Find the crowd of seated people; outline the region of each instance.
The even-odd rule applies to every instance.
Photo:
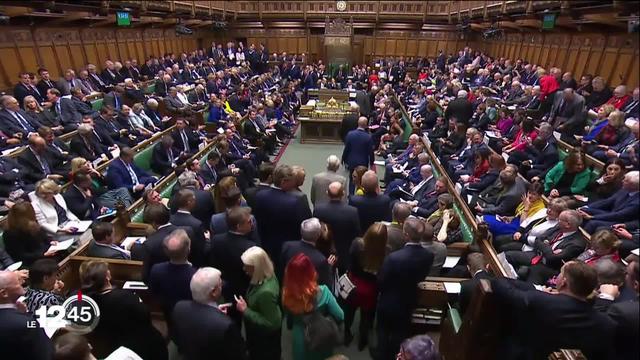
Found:
[[[616,354],[638,354],[637,342],[625,341],[628,329],[637,328],[638,274],[638,259],[629,258],[627,281],[608,280],[597,270],[612,261],[614,271],[623,271],[622,259],[638,247],[637,90],[630,97],[622,86],[610,93],[599,77],[577,83],[570,74],[517,60],[496,59],[467,47],[455,55],[424,59],[381,59],[369,66],[340,67],[329,75],[321,61],[310,63],[284,53],[275,57],[279,64],[269,69],[265,47],[213,44],[210,48],[187,55],[152,58],[139,69],[107,62],[101,75],[94,66],[87,66],[86,82],[109,94],[98,114],[63,116],[62,131],[78,129],[78,141],[90,149],[92,136],[109,138],[120,150],[104,175],[94,170],[90,160],[57,148],[54,127],[37,135],[26,129],[15,139],[29,146],[19,157],[25,170],[35,187],[31,203],[17,200],[9,212],[9,256],[44,269],[40,259],[59,255],[46,250],[59,234],[69,233],[65,219],[91,219],[114,201],[144,200],[143,220],[151,229],[145,241],[122,250],[115,242],[112,228],[95,223],[91,256],[142,261],[142,278],[160,302],[169,329],[165,340],[151,324],[148,306],[131,294],[114,286],[107,262],[97,259],[81,264],[79,277],[83,292],[94,297],[109,318],[94,331],[106,340],[97,351],[105,355],[122,345],[147,358],[166,359],[168,340],[187,358],[280,359],[283,322],[292,332],[293,359],[323,359],[332,355],[339,344],[336,338],[316,347],[305,341],[310,312],[326,314],[326,321],[345,323],[343,344],[351,344],[356,311],[360,310],[357,345],[377,359],[392,359],[412,352],[411,325],[419,284],[428,276],[464,277],[459,306],[465,310],[479,281],[489,279],[499,302],[523,320],[512,326],[501,356],[511,359],[544,357],[561,348],[578,348],[589,358],[618,358]],[[329,171],[313,176],[313,212],[301,187],[306,179],[303,167],[270,163],[270,156],[291,133],[300,104],[310,88],[344,88],[356,92],[357,118],[345,118],[345,147],[341,159],[349,176],[334,177],[341,164],[336,155],[327,159]],[[467,241],[464,228],[472,221],[487,224],[495,251],[501,253],[518,280],[495,278],[475,242],[468,247],[472,254],[452,269],[443,267],[448,247]],[[152,173],[135,165],[133,146],[152,133],[167,128],[170,120],[176,126],[153,146]],[[2,271],[0,279],[0,300],[10,308],[21,294],[25,273]],[[58,89],[46,88],[55,120],[72,111],[73,102],[65,101]],[[133,75],[155,80],[157,99],[142,99],[129,80]],[[178,180],[166,205],[153,187],[162,176],[175,172]],[[209,103],[208,121],[217,132],[209,133],[195,123],[194,114],[202,103]],[[58,293],[51,270],[45,270],[34,291]],[[586,158],[603,149],[608,165],[598,176]],[[53,347],[36,329],[24,339],[44,352]],[[604,143],[582,143],[578,137],[600,126]],[[21,125],[20,112],[11,98],[6,101],[8,120]],[[211,137],[215,143],[202,164],[193,155]],[[383,180],[372,170],[376,153],[386,155]],[[336,293],[335,278],[356,285],[348,295]],[[74,190],[64,197],[57,182],[72,179]],[[168,120],[156,112],[162,103],[176,119]],[[16,322],[0,322],[0,333],[15,330]],[[557,137],[576,146],[566,154]],[[375,324],[376,347],[369,347],[369,335]],[[42,87],[56,85],[42,71]],[[197,84],[190,95],[177,85]],[[419,77],[408,76],[408,66],[417,66]],[[125,312],[131,315],[124,321],[112,321]],[[73,161],[53,156],[54,149]],[[593,109],[595,121],[608,124],[590,124]],[[477,216],[468,219],[464,207]],[[24,231],[36,236],[24,241]],[[539,335],[545,346],[535,346]]]

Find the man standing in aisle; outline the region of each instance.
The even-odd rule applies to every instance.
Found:
[[[357,166],[364,166],[373,168],[374,164],[374,144],[371,135],[367,132],[368,120],[365,116],[358,118],[358,128],[349,132],[345,139],[345,147],[342,156],[342,162],[346,164],[349,173],[350,175]],[[355,186],[349,175],[349,195],[353,194]]]

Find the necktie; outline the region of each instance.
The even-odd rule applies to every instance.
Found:
[[[117,96],[114,96],[115,107],[116,109],[120,109],[119,101]]]
[[[130,165],[125,163],[125,167],[126,167],[129,173],[134,186],[139,184],[139,182],[137,176],[134,171]]]
[[[57,115],[61,117],[61,107],[60,100],[56,103],[56,107],[55,105]]]
[[[209,165],[208,165],[211,171],[214,184],[217,180],[217,174],[214,168]]]
[[[39,162],[45,176],[50,175],[51,173],[50,169],[47,162],[40,157],[34,153],[34,155],[36,158],[38,162]]]
[[[172,165],[174,164],[174,159],[173,155],[172,150],[170,147],[167,152],[167,155],[169,160]]]
[[[33,132],[35,131],[31,125],[17,112],[14,112],[13,114],[14,116],[18,121],[23,129],[29,132]]]
[[[627,113],[628,113],[637,105],[638,101],[631,101],[625,108],[624,112]]]
[[[102,139],[101,138],[95,130],[93,130],[94,135],[95,135],[99,142],[102,142]]]
[[[182,130],[181,133],[182,140],[184,145],[185,152],[190,152],[189,142],[186,134],[184,130]]]
[[[542,259],[542,255],[536,255],[531,261],[531,265],[535,265],[539,263]],[[553,246],[552,245],[559,241],[563,234],[562,232],[559,232],[549,244],[549,245]]]
[[[54,87],[50,80],[47,80],[46,82],[49,87],[49,88],[53,88]]]

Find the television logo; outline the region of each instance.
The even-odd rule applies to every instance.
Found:
[[[67,299],[62,305],[43,306],[34,312],[38,321],[31,321],[26,324],[28,328],[36,328],[40,327],[51,333],[60,328],[65,328],[75,333],[84,334],[91,332],[97,326],[100,316],[100,311],[98,305],[93,299],[78,292],[78,294]]]

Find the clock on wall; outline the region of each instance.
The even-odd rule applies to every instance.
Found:
[[[336,2],[336,9],[339,11],[345,11],[347,8],[347,2],[343,0]]]

